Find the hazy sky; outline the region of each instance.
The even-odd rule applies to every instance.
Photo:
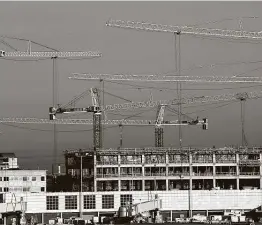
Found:
[[[59,103],[64,104],[70,101],[76,95],[93,86],[98,86],[99,82],[69,80],[67,77],[74,72],[108,73],[165,74],[174,71],[174,36],[170,34],[143,32],[105,27],[105,22],[110,18],[127,20],[148,21],[157,23],[179,25],[191,25],[224,20],[224,22],[200,25],[218,28],[238,29],[239,22],[236,18],[255,16],[260,18],[254,19],[243,19],[243,26],[244,30],[261,30],[262,14],[262,2],[0,2],[0,34],[30,39],[62,51],[78,51],[99,50],[103,53],[103,58],[74,61],[70,60],[58,60],[59,80]],[[52,60],[33,62],[10,61],[1,59],[0,64],[1,71],[0,94],[0,106],[1,117],[25,117],[48,118],[48,107],[52,105]],[[260,76],[262,60],[262,43],[252,43],[231,41],[227,40],[181,36],[181,61],[182,73],[192,75],[204,75],[231,76],[235,74],[241,74],[247,76]],[[192,117],[207,117],[210,122],[208,131],[204,131],[199,127],[186,127],[183,132],[183,145],[188,146],[220,146],[241,144],[240,103],[235,103],[218,108],[222,103],[182,109]],[[20,157],[19,161],[23,167],[30,168],[49,168],[52,162],[53,138],[52,125],[33,125],[13,124],[12,126],[0,125],[0,129],[3,133],[0,137],[0,151],[5,152],[14,152]],[[127,85],[105,82],[105,91],[135,101],[149,99],[150,89],[138,89],[136,85],[170,88],[166,92],[153,89],[152,93],[155,99],[169,99],[176,98],[176,84],[146,83],[133,83]],[[60,157],[65,149],[83,148],[92,145],[92,137],[91,126],[72,126],[60,125],[59,129],[66,132],[60,132],[58,136],[58,145]],[[262,145],[260,136],[262,128],[261,111],[261,99],[247,101],[246,106],[246,132],[249,145]],[[254,85],[205,85],[196,84],[184,86],[183,96],[200,96],[247,91],[260,90],[260,86]],[[124,147],[154,146],[154,127],[125,127],[124,132]],[[111,128],[106,131],[104,142],[105,147],[119,147],[119,128]],[[177,127],[165,128],[165,146],[178,146]],[[156,110],[150,110],[153,112],[143,114],[133,119],[155,119]],[[125,102],[123,100],[106,95],[105,104]],[[26,43],[14,41],[8,42],[21,50],[26,50]],[[76,106],[85,106],[91,104],[91,96],[87,96]],[[217,63],[229,63],[213,67],[195,68],[195,66],[215,64]],[[124,117],[120,115],[108,114],[108,119],[119,119]],[[166,119],[173,119],[177,117],[170,112],[166,112]],[[137,110],[132,112],[119,112],[123,115],[131,115],[142,110]],[[0,48],[8,51],[12,50],[0,43]],[[82,118],[92,118],[90,113]],[[239,64],[231,64],[236,62],[246,62]],[[40,50],[33,45],[33,50]],[[20,129],[15,126],[23,127],[27,129]],[[245,86],[249,88],[239,88]]]

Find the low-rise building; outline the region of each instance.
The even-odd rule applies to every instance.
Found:
[[[32,192],[30,193],[46,192],[46,175],[47,171],[45,170],[0,170],[0,192]]]

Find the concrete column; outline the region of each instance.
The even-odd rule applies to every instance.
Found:
[[[172,215],[173,211],[171,209],[171,214],[170,219],[172,223],[173,219]]]
[[[96,158],[96,151],[94,154],[94,192],[98,191],[97,190],[97,183],[96,179],[97,173],[96,167],[97,163]]]
[[[216,156],[214,152],[213,154],[213,189],[216,185],[216,177],[215,179],[216,175]]]
[[[44,224],[44,213],[42,213],[42,224]]]
[[[167,151],[165,156],[166,158],[166,174],[165,172],[166,176],[166,190],[168,191],[169,190],[168,179],[169,174],[168,173],[168,169],[169,163],[168,154]]]
[[[168,180],[169,174],[168,175],[169,161],[168,154],[166,151],[166,190],[169,190]]]
[[[206,217],[207,215],[207,218],[209,213],[207,209],[206,211]]]
[[[145,166],[144,168],[145,162],[145,158],[143,153],[142,156],[142,191],[145,191],[145,179],[144,181],[145,175]]]
[[[118,182],[118,191],[121,191],[121,179],[119,179]]]
[[[239,166],[239,155],[240,154],[236,153],[236,173],[237,177],[236,186],[237,186],[236,189],[239,190],[239,177],[240,173]]]
[[[118,166],[118,177],[119,175],[118,184],[118,191],[121,191],[121,178],[122,180],[121,175],[121,165],[120,167],[121,163],[121,156],[119,155],[117,156]]]

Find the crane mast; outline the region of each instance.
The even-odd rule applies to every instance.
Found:
[[[156,120],[155,131],[155,147],[163,147],[164,145],[164,139],[163,135],[164,131],[162,126],[161,126],[163,122],[164,118],[164,113],[165,107],[164,105],[160,105],[158,108],[157,116]]]

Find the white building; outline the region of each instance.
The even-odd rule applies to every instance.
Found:
[[[189,208],[189,194],[188,190],[172,190],[170,191],[133,191],[125,192],[121,191],[99,192],[83,192],[82,195],[81,208],[84,215],[104,215],[109,212],[113,213],[117,211],[119,207],[127,202],[137,203],[146,201],[155,197],[156,193],[162,201],[162,206],[161,211],[166,214],[169,219],[173,220],[181,214],[186,214]],[[47,222],[50,216],[56,217],[59,212],[63,218],[68,218],[73,215],[76,216],[79,212],[79,193],[75,192],[68,192],[50,193],[46,192],[40,193],[1,193],[2,196],[0,206],[0,213],[4,213],[7,211],[21,210],[21,201],[26,214],[38,215],[39,221]],[[199,213],[203,215],[211,215],[215,212],[227,210],[238,210],[242,209],[248,211],[261,205],[262,199],[262,190],[193,190],[190,197],[191,209],[193,211],[193,215]]]
[[[0,170],[17,169],[19,168],[17,158],[14,153],[0,153]]]
[[[32,192],[30,193],[46,192],[46,175],[47,171],[45,170],[0,170],[0,192]]]

